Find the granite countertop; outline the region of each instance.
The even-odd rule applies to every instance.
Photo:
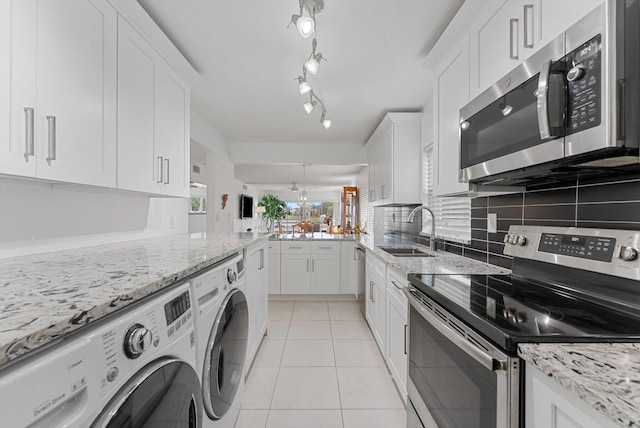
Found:
[[[185,234],[89,247],[9,258],[0,260],[0,366],[122,308],[246,248],[253,243],[268,239],[268,234],[234,233],[222,235]]]
[[[520,357],[569,390],[622,427],[640,427],[640,343],[593,343],[559,344],[519,344],[519,352]]]
[[[405,276],[410,273],[433,274],[489,274],[493,275],[504,274],[511,274],[510,270],[444,251],[438,251],[434,253],[436,257],[395,257],[375,246],[373,238],[369,235],[362,235],[359,239],[360,244],[364,247],[387,263],[389,267],[399,274]],[[411,245],[392,245],[389,247],[402,248],[415,248],[420,249],[426,252],[431,252],[428,248],[417,244]]]

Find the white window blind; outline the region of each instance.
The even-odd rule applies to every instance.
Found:
[[[423,152],[423,203],[433,211],[436,217],[436,237],[439,238],[457,242],[469,243],[471,238],[470,218],[471,216],[471,203],[470,198],[464,197],[436,197],[433,195],[434,177],[434,163],[433,146],[428,146]],[[431,221],[430,216],[423,211],[423,225],[422,232],[429,235],[431,231]]]

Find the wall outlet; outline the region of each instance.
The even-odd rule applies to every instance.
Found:
[[[497,214],[495,213],[489,213],[487,217],[487,228],[489,233],[496,233],[497,229]]]

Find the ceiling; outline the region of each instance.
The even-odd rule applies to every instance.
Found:
[[[299,94],[295,78],[302,73],[302,66],[311,52],[311,39],[303,39],[293,26],[287,28],[291,15],[299,12],[298,0],[137,0],[200,74],[203,81],[192,88],[192,108],[224,135],[228,143],[364,144],[387,111],[420,111],[428,99],[432,82],[430,75],[422,66],[426,56],[463,2],[459,0],[325,0],[324,10],[316,16],[318,49],[329,61],[322,61],[317,76],[309,76],[309,82],[328,108],[327,117],[334,122],[328,131],[321,126],[319,108],[308,116],[300,106],[309,99]],[[236,178],[248,184],[260,184],[295,170],[276,165],[236,165]],[[342,174],[341,169],[326,164],[326,173]],[[283,187],[296,179],[292,174],[286,181],[272,184]]]

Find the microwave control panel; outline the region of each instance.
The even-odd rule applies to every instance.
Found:
[[[601,36],[598,35],[567,55],[564,59],[566,63],[566,72],[568,99],[567,112],[567,134],[572,134],[601,125],[601,111],[602,99],[601,88],[602,84],[601,67]]]

